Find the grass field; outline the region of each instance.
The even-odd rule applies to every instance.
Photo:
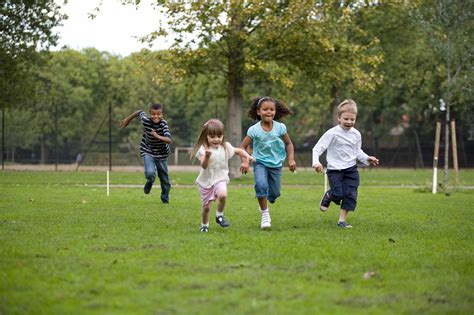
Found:
[[[355,228],[343,230],[336,227],[338,208],[333,204],[326,214],[316,209],[323,191],[323,176],[310,171],[299,171],[296,175],[284,171],[282,195],[271,208],[272,230],[259,230],[259,217],[250,174],[231,183],[226,211],[231,227],[223,229],[211,221],[209,234],[199,233],[200,207],[198,192],[193,183],[197,173],[171,173],[174,185],[170,204],[164,206],[159,200],[159,191],[155,186],[150,195],[143,195],[141,173],[111,173],[111,185],[131,185],[111,188],[111,196],[105,196],[105,173],[0,172],[0,314],[345,314],[472,314],[474,305],[473,215],[474,207],[474,170],[461,170],[461,187],[454,187],[450,176],[450,194],[431,194],[430,170],[377,170],[361,170],[358,210],[347,219]]]

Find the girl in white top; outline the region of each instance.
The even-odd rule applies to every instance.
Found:
[[[200,231],[208,233],[210,204],[213,200],[217,200],[216,223],[223,227],[227,227],[231,224],[224,217],[224,211],[227,195],[227,185],[229,181],[229,174],[228,160],[236,154],[241,157],[241,170],[244,174],[248,170],[251,157],[246,151],[239,148],[235,148],[229,143],[224,141],[224,126],[222,122],[217,119],[210,119],[205,123],[192,152],[192,156],[194,156],[200,161],[201,167],[200,173],[196,180],[200,193],[202,204],[202,219]]]

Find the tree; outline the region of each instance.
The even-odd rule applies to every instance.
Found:
[[[340,4],[340,1],[330,1],[326,4],[312,1],[271,1],[158,1],[155,6],[168,18],[168,28],[164,27],[146,37],[145,41],[153,41],[156,37],[171,34],[175,37],[169,60],[186,75],[201,74],[222,75],[225,79],[225,90],[227,94],[227,117],[226,124],[228,139],[237,146],[242,140],[242,114],[243,90],[246,80],[253,76],[263,76],[275,82],[284,82],[288,87],[293,84],[291,78],[279,75],[287,67],[297,67],[305,70],[307,75],[312,78],[318,75],[324,76],[328,82],[347,83],[348,77],[353,78],[353,84],[365,84],[372,86],[377,79],[371,75],[370,68],[380,63],[377,58],[367,59],[367,50],[375,43],[369,40],[357,43],[343,32],[352,26],[351,17],[357,12],[356,1]],[[231,176],[238,176],[238,164],[231,166]],[[331,61],[331,65],[323,66],[327,61]],[[337,44],[333,43],[334,38],[338,39]],[[362,38],[362,34],[354,34]],[[260,95],[268,93],[260,91]],[[137,5],[141,1],[134,1]]]
[[[34,1],[36,0],[6,0],[1,2],[0,7],[0,32],[2,35],[0,41],[0,89],[1,93],[0,100],[0,108],[3,108],[31,100],[34,93],[34,85],[32,79],[32,69],[42,61],[42,55],[38,51],[48,50],[49,46],[56,43],[57,37],[53,32],[53,28],[59,25],[60,21],[64,18],[59,12],[59,6],[52,0]]]

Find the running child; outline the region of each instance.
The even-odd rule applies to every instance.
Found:
[[[241,160],[241,172],[246,173],[249,167],[249,163],[252,158],[246,151],[239,148],[235,148],[224,139],[224,125],[219,119],[210,119],[204,124],[202,129],[191,155],[196,157],[200,161],[201,167],[199,175],[196,180],[200,193],[202,204],[202,215],[200,232],[208,232],[209,228],[209,219],[210,205],[212,201],[217,200],[216,219],[216,223],[223,227],[227,227],[230,225],[224,216],[224,210],[227,198],[227,185],[229,181],[229,170],[228,161],[236,154],[240,156]]]
[[[289,170],[293,172],[297,169],[294,157],[294,148],[285,124],[278,121],[292,114],[292,111],[282,102],[267,96],[253,99],[248,113],[249,117],[257,121],[256,123],[249,128],[246,135],[241,144],[241,148],[245,150],[250,146],[252,151],[252,155],[255,160],[253,167],[255,183],[255,190],[259,205],[261,216],[261,229],[266,229],[271,227],[271,219],[268,206],[268,201],[273,204],[280,195],[282,168],[283,161],[287,158]]]
[[[154,104],[150,106],[149,113],[149,118],[143,110],[139,110],[131,114],[121,121],[121,128],[127,127],[130,121],[139,116],[144,128],[142,139],[140,145],[140,153],[144,160],[144,171],[146,179],[146,183],[144,187],[144,193],[149,194],[154,183],[157,172],[161,187],[161,199],[163,203],[169,203],[169,194],[171,187],[171,183],[169,177],[167,159],[170,153],[171,135],[167,122],[163,118],[163,106],[160,104]]]
[[[357,116],[357,105],[354,101],[349,99],[344,101],[338,105],[338,125],[330,129],[324,133],[312,150],[313,154],[313,158],[312,166],[318,172],[323,172],[323,167],[319,160],[322,153],[327,150],[327,174],[330,187],[324,194],[320,204],[320,210],[326,212],[331,202],[331,201],[340,206],[340,212],[337,226],[341,228],[353,228],[346,221],[348,213],[355,210],[357,201],[357,192],[359,184],[359,174],[357,168],[357,160],[364,164],[378,166],[379,160],[373,156],[369,156],[361,149],[362,143],[360,132],[354,128]]]

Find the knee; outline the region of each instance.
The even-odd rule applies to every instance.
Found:
[[[145,176],[147,180],[152,181],[154,182],[155,180],[155,174],[156,173],[152,172],[147,171],[146,173],[145,171]]]
[[[209,212],[210,210],[210,206],[208,205],[204,206],[203,205],[202,212],[204,214],[210,213]]]

